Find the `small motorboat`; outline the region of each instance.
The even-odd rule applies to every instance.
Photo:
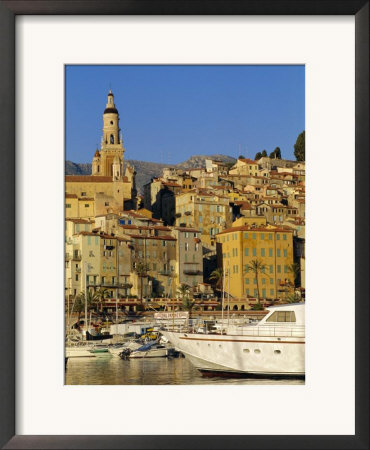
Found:
[[[121,352],[120,356],[122,359],[145,358],[164,357],[168,357],[168,351],[167,347],[157,342],[150,342],[143,345],[137,349],[133,350],[127,349]]]
[[[118,357],[122,352],[127,350],[127,349],[131,351],[136,350],[142,346],[143,344],[142,342],[130,341],[123,344],[116,344],[109,347],[108,348],[109,353],[113,355]]]

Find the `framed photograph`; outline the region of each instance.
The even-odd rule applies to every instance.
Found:
[[[368,343],[369,113],[369,5],[367,1],[317,2],[309,1],[184,3],[180,2],[6,1],[0,2],[2,138],[4,171],[1,178],[5,204],[2,239],[3,324],[0,331],[5,350],[0,371],[3,407],[0,412],[2,448],[157,448],[369,448],[368,421]]]

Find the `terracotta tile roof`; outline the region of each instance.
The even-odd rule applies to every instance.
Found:
[[[129,236],[135,239],[146,239],[163,240],[167,240],[176,241],[177,239],[175,237],[166,235],[162,236],[151,236],[139,235],[129,234]]]
[[[187,232],[200,232],[200,230],[194,228],[180,227],[174,227],[175,231],[176,230]]]
[[[121,228],[126,229],[145,230],[153,230],[166,231],[170,231],[172,230],[168,227],[163,226],[159,225],[152,226],[136,225],[130,224],[132,225],[119,225]]]
[[[178,184],[174,182],[163,182],[161,183],[165,186],[172,187],[177,187],[181,188],[182,187]]]
[[[259,164],[255,161],[247,158],[240,158],[242,159],[238,159],[238,161],[241,161],[246,164],[252,164],[257,165]]]
[[[93,222],[87,219],[78,219],[70,218],[66,218],[66,222],[67,221],[78,224],[90,224]]]
[[[75,182],[96,183],[102,183],[113,182],[111,176],[103,176],[81,175],[66,175],[65,178],[65,182]],[[124,182],[128,182],[128,178],[126,177],[122,177],[122,181]]]
[[[270,228],[261,226],[259,227],[253,227],[246,225],[245,226],[233,227],[224,230],[216,235],[217,236],[223,234],[235,232],[239,231],[258,232],[278,233],[287,232],[292,232],[291,228],[289,227],[282,227]]]
[[[80,232],[75,234],[75,235],[90,236],[99,236],[98,234],[91,232],[86,231],[82,231]]]

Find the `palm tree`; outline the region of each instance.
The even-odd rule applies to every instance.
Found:
[[[143,295],[142,297],[143,287],[143,283],[142,278],[147,277],[149,268],[147,263],[146,263],[141,262],[137,263],[134,269],[140,279],[140,299],[142,302]]]
[[[215,283],[216,289],[221,290],[222,286],[223,278],[223,268],[218,268],[214,270],[213,270],[211,274],[210,275],[209,280],[215,281]]]
[[[195,304],[195,300],[191,297],[191,287],[184,283],[181,283],[179,287],[177,289],[178,299],[179,297],[182,301],[182,306],[185,311],[189,311],[189,317]]]
[[[105,299],[109,290],[105,289],[102,288],[100,289],[94,293],[94,297],[95,303],[99,304],[98,305],[99,311],[100,311],[102,303]]]
[[[85,300],[87,297],[87,310],[89,311],[95,308],[99,301],[104,299],[105,290],[101,290],[96,291],[92,293],[89,289],[86,296],[85,292],[80,292],[76,297],[73,309],[78,313],[78,323],[80,320],[81,314],[85,309]],[[85,322],[87,319],[85,316]]]
[[[294,280],[293,284],[293,288],[298,286],[299,285],[300,269],[300,265],[297,263],[293,263],[289,265],[288,265],[287,269],[289,273],[291,273],[293,276],[293,280]]]
[[[263,274],[266,270],[267,269],[267,265],[261,260],[257,258],[252,260],[251,259],[250,263],[245,266],[245,272],[252,272],[254,273],[257,285],[257,301],[259,305],[260,303],[259,290],[259,274]]]

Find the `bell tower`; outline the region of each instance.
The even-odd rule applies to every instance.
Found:
[[[119,115],[114,103],[114,95],[110,89],[108,96],[106,107],[104,111],[103,118],[103,141],[105,146],[116,145],[120,143],[120,138],[119,134],[120,130],[119,125]]]
[[[106,107],[103,114],[103,134],[101,142],[101,148],[99,154],[99,162],[96,153],[93,161],[94,169],[92,175],[107,176],[111,176],[113,180],[119,180],[122,176],[123,159],[124,151],[122,136],[119,126],[119,114],[114,102],[114,96],[111,89],[108,92]],[[117,173],[119,174],[117,178]]]

